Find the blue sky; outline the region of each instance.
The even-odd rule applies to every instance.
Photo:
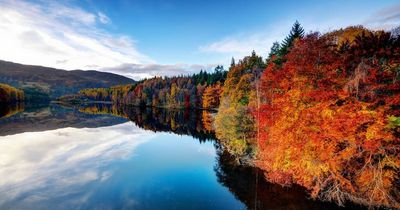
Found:
[[[136,79],[157,75],[185,74],[200,70],[200,68],[209,69],[218,64],[228,64],[231,57],[240,58],[254,50],[261,55],[267,54],[272,42],[282,40],[295,20],[299,20],[307,31],[317,31],[325,32],[347,26],[361,24],[373,29],[389,29],[400,24],[400,1],[388,0],[377,1],[355,0],[317,1],[313,0],[305,1],[253,1],[236,0],[224,1],[194,0],[190,1],[142,0],[120,0],[108,1],[94,0],[44,1],[0,0],[0,44],[10,50],[0,49],[0,59],[23,63],[49,66],[67,69],[94,69],[119,73]]]

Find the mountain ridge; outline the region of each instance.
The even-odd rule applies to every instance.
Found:
[[[34,65],[28,65],[16,63],[8,61],[0,60],[0,83],[4,83],[23,89],[33,89],[39,92],[48,94],[51,99],[57,98],[63,95],[77,93],[79,90],[87,88],[104,88],[119,85],[132,84],[136,82],[135,80],[117,74],[92,70],[66,70],[49,67]]]

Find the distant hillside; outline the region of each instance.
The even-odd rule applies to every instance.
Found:
[[[0,83],[5,83],[22,89],[26,92],[39,92],[48,94],[52,100],[63,95],[68,94],[77,93],[79,90],[87,88],[93,88],[108,87],[118,85],[135,83],[135,81],[123,76],[115,74],[90,70],[91,71],[76,70],[70,71],[38,66],[24,65],[0,60]]]

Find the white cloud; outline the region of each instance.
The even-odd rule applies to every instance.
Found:
[[[400,4],[396,4],[389,7],[387,7],[378,11],[374,14],[369,17],[364,23],[370,27],[375,29],[390,30],[400,25]]]
[[[252,50],[261,53],[267,49],[269,49],[273,42],[276,41],[276,37],[272,36],[267,36],[269,35],[262,33],[258,33],[260,34],[244,35],[233,37],[228,37],[216,42],[205,45],[200,47],[199,50],[206,53],[218,53],[231,54],[236,57],[241,57],[247,55],[249,55]]]
[[[266,28],[269,30],[263,30],[241,34],[232,35],[211,43],[199,47],[199,51],[203,53],[219,54],[226,55],[226,59],[230,62],[229,58],[233,56],[237,59],[240,59],[251,54],[254,49],[258,54],[264,57],[268,54],[273,43],[277,41],[281,43],[284,38],[288,35],[295,20],[282,20]],[[314,22],[316,21],[307,19],[303,21],[299,20],[306,32],[315,31],[325,32],[345,26],[347,24],[334,19],[329,21],[325,21],[322,23]],[[332,26],[336,26],[333,29]]]
[[[294,20],[282,20],[267,28],[269,30],[263,30],[241,34],[233,34],[219,40],[200,46],[198,49],[201,53],[215,54],[225,55],[226,59],[230,57],[241,58],[250,54],[253,49],[259,54],[263,56],[266,56],[272,46],[273,42],[277,41],[281,42],[289,32]],[[303,17],[300,21],[306,31],[319,31],[323,33],[348,26],[362,24],[367,27],[373,29],[386,30],[390,30],[400,25],[400,4],[396,4],[379,10],[372,14],[360,14],[358,18],[353,18],[333,17],[327,20],[326,19],[322,20],[314,17]]]
[[[141,64],[126,63],[113,67],[100,69],[103,71],[108,71],[123,75],[132,78],[136,80],[158,76],[168,76],[189,75],[194,73],[198,73],[201,70],[205,70],[209,71],[217,65],[212,64],[208,65],[202,65],[192,64],[194,65],[186,64],[171,64],[167,65],[157,64]]]
[[[127,35],[113,35],[99,28],[99,24],[111,24],[111,20],[107,15],[100,11],[95,14],[83,10],[79,8],[52,2],[43,2],[36,4],[22,1],[0,0],[0,47],[0,59],[24,64],[39,65],[70,70],[75,69],[92,70],[92,69],[120,74],[135,79],[141,79],[156,76],[170,76],[197,72],[201,69],[210,69],[212,65],[204,66],[200,65],[178,64],[165,65],[157,64],[147,56],[139,52],[135,46],[135,41]]]
[[[103,13],[102,12],[98,12],[98,17],[100,22],[104,24],[107,24],[111,22],[110,18]]]
[[[26,64],[40,65],[65,69],[88,69],[110,67],[119,65],[122,63],[149,63],[153,62],[150,58],[139,52],[135,46],[135,42],[130,37],[113,35],[99,28],[98,23],[103,24],[108,24],[112,22],[104,13],[100,12],[96,14],[91,13],[78,8],[52,2],[42,2],[38,4],[20,1],[6,0],[0,0],[0,47],[0,59]]]
[[[199,51],[203,53],[223,54],[227,55],[227,58],[232,57],[241,58],[250,54],[254,49],[258,54],[265,56],[274,42],[277,41],[281,41],[286,35],[290,29],[293,22],[287,21],[282,21],[273,26],[269,27],[267,31],[262,31],[245,33],[233,35],[229,36],[217,41],[210,43],[204,45],[199,47]]]
[[[89,25],[94,24],[96,20],[96,16],[79,8],[69,7],[66,6],[55,2],[50,2],[47,8],[37,8],[40,10],[44,10],[51,16],[59,19],[63,19],[71,21],[80,24],[84,24]]]

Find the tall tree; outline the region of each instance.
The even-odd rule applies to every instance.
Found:
[[[236,64],[235,65],[235,61],[234,57],[232,57],[231,64],[230,68],[231,66],[231,68],[235,66]]]
[[[277,56],[279,54],[280,50],[281,47],[279,42],[275,41],[272,46],[269,53],[267,60],[268,62],[273,56]]]
[[[304,36],[304,30],[299,22],[296,19],[296,21],[292,27],[292,28],[289,34],[284,40],[282,43],[280,50],[280,56],[282,56],[282,57],[287,54],[292,46],[294,41],[299,38],[303,38]]]

